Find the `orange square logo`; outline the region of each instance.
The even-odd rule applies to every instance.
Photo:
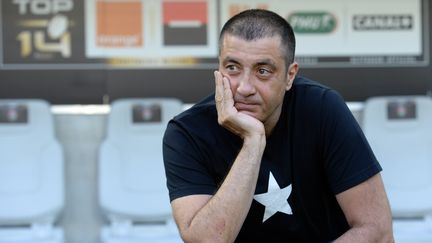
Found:
[[[115,48],[120,47],[141,47],[143,44],[143,30],[142,5],[140,1],[125,1],[120,0],[118,1],[98,1],[96,6],[97,22],[96,27],[97,31],[96,40],[98,46],[103,47],[111,47]]]

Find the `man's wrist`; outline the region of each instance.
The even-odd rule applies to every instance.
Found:
[[[254,149],[259,149],[263,151],[266,145],[266,138],[265,134],[256,133],[248,136],[245,136],[243,143],[243,146],[250,147],[251,147]]]

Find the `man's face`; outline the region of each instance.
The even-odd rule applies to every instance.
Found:
[[[254,117],[263,122],[265,126],[274,126],[279,118],[285,91],[291,88],[292,82],[297,71],[297,64],[292,64],[287,72],[283,54],[281,50],[279,37],[270,37],[251,41],[247,41],[231,35],[225,35],[220,52],[219,59],[219,70],[223,75],[229,79],[231,88],[233,95],[235,108],[239,111]]]

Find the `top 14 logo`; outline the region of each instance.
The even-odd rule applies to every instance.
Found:
[[[30,14],[38,18],[32,17],[32,19],[22,20],[17,24],[24,30],[17,34],[17,40],[20,41],[21,47],[20,55],[24,58],[29,56],[35,52],[48,54],[51,53],[59,53],[63,58],[67,58],[71,56],[71,35],[68,29],[70,22],[67,16],[61,13],[72,11],[74,6],[73,0],[13,0],[13,4],[17,5],[19,16],[25,16]]]

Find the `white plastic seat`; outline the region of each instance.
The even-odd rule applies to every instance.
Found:
[[[0,103],[0,242],[10,242],[47,243],[63,242],[63,229],[53,226],[64,206],[64,188],[63,153],[61,147],[55,138],[53,120],[49,104],[45,101],[33,99],[2,99]]]
[[[175,99],[150,98],[146,99],[119,99],[112,103],[107,126],[107,136],[100,149],[99,160],[99,205],[110,222],[109,226],[103,227],[101,234],[101,240],[106,243],[135,242],[183,242],[172,218],[162,156],[162,138],[168,121],[182,110],[182,103]]]
[[[394,97],[377,97],[368,99],[365,103],[363,118],[363,129],[368,140],[383,169],[382,176],[392,209],[394,232],[396,242],[432,242],[432,119],[432,99],[425,96],[398,96]]]

